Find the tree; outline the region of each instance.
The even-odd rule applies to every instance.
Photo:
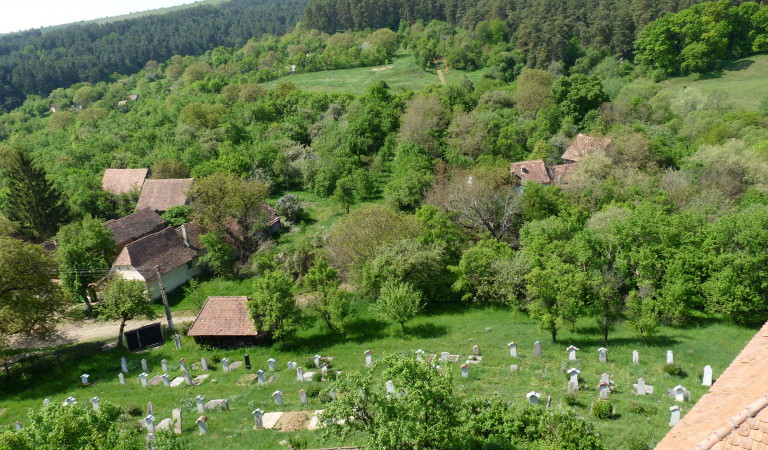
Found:
[[[346,176],[337,180],[333,194],[331,198],[346,210],[346,213],[349,214],[351,205],[355,203],[356,199],[355,195],[356,185],[354,178],[351,176]]]
[[[103,300],[97,307],[97,313],[100,318],[104,320],[120,320],[117,348],[122,348],[123,337],[125,325],[128,321],[137,318],[153,319],[155,315],[144,283],[139,280],[127,280],[120,278],[115,278],[108,283],[106,288],[103,293]]]
[[[56,269],[56,262],[39,246],[21,241],[11,237],[0,235],[0,346],[2,346],[10,335],[19,333],[30,336],[45,338],[53,333],[60,314],[66,310],[66,297],[58,285],[54,284],[51,278]]]
[[[206,251],[200,258],[200,262],[210,269],[216,276],[228,277],[234,274],[237,251],[218,233],[213,232],[204,234],[200,236],[200,241]]]
[[[58,244],[58,252],[62,285],[76,298],[82,298],[86,305],[89,313],[92,309],[91,299],[95,299],[91,284],[96,282],[103,278],[109,270],[110,264],[116,253],[116,249],[111,233],[99,219],[86,216],[80,221],[63,226],[57,234]]]
[[[345,337],[351,315],[353,297],[351,293],[343,289],[339,288],[340,282],[337,271],[329,265],[327,259],[319,257],[308,271],[302,281],[304,286],[310,291],[315,293],[317,297],[311,306],[327,324],[329,328]]]
[[[188,222],[192,213],[192,208],[188,205],[178,205],[170,207],[167,211],[162,214],[162,218],[171,226],[178,227]]]
[[[384,197],[399,209],[404,210],[414,210],[420,203],[425,191],[430,185],[432,181],[432,162],[425,150],[417,145],[407,142],[403,142],[398,147],[391,165],[391,176],[384,189]]]
[[[456,279],[452,286],[453,290],[461,294],[464,301],[487,302],[496,302],[503,303],[507,300],[503,286],[499,279],[502,262],[513,259],[513,253],[510,247],[505,243],[490,239],[480,240],[475,246],[468,249],[463,253],[457,266],[450,267],[451,272],[455,273]]]
[[[418,95],[410,101],[401,119],[402,123],[398,135],[400,140],[416,144],[427,149],[434,154],[439,146],[440,139],[450,122],[450,117],[448,111],[440,102],[439,98],[435,95]]]
[[[274,338],[285,342],[287,338],[294,334],[301,322],[301,312],[296,303],[291,292],[293,281],[291,276],[282,270],[270,270],[254,280],[254,291],[253,300],[247,303],[250,315],[255,324],[258,331],[270,333]]]
[[[299,222],[305,218],[306,213],[298,197],[294,194],[287,194],[278,199],[275,205],[275,212],[279,215],[294,223]]]
[[[189,177],[189,171],[181,162],[165,159],[161,159],[153,163],[150,170],[151,175],[153,179],[172,179],[185,178]]]
[[[555,84],[553,88],[553,98],[558,105],[561,112],[565,117],[571,117],[577,124],[581,123],[588,112],[597,109],[600,105],[609,100],[603,89],[601,80],[596,76],[588,76],[581,74],[575,74],[568,77],[561,77]]]
[[[383,284],[379,293],[379,298],[373,306],[373,310],[375,314],[384,320],[391,320],[401,325],[403,335],[407,334],[404,323],[414,318],[420,312],[423,307],[421,292],[413,288],[410,284],[396,281],[388,281]]]
[[[55,233],[59,225],[66,221],[68,214],[61,194],[47,178],[46,172],[34,164],[26,153],[17,151],[3,156],[5,160],[3,171],[5,175],[5,186],[7,190],[5,210],[6,217],[19,225],[22,232],[38,239],[49,237]]]
[[[516,88],[514,96],[516,108],[525,116],[535,118],[539,111],[552,104],[552,77],[548,72],[538,69],[524,68],[516,81]]]

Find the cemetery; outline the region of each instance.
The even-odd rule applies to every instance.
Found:
[[[451,374],[457,395],[534,404],[538,407],[568,409],[596,424],[607,448],[622,448],[629,438],[657,443],[709,388],[755,332],[723,324],[709,324],[691,328],[663,328],[658,337],[647,342],[634,338],[630,331],[618,328],[607,345],[590,327],[590,322],[579,323],[573,331],[564,331],[554,344],[527,316],[498,307],[475,308],[437,311],[415,319],[406,338],[399,334],[397,327],[373,326],[364,319],[347,341],[332,335],[318,322],[315,327],[302,332],[290,343],[224,350],[199,345],[182,331],[178,350],[169,332],[164,345],[140,352],[114,350],[98,353],[52,371],[31,373],[23,378],[1,379],[0,424],[12,428],[25,425],[27,410],[51,401],[96,409],[106,401],[125,409],[142,431],[135,435],[140,441],[163,430],[173,430],[190,448],[211,448],[222,438],[228,439],[227,448],[282,448],[279,443],[292,443],[308,448],[363,444],[364,438],[354,435],[344,441],[322,434],[321,412],[337,397],[332,382],[348,373],[373,371],[382,393],[391,399],[402,388],[381,377],[383,357],[397,352]],[[593,417],[593,407],[600,402],[610,402],[613,413],[607,420]],[[667,373],[668,361],[684,372]]]

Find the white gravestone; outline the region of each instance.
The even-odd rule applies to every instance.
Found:
[[[200,395],[199,395],[194,399],[196,400],[197,410],[198,412],[202,413],[205,411],[204,406],[204,396]]]
[[[600,382],[603,383],[610,385],[611,381],[610,382],[610,377],[608,373],[604,373],[601,375],[601,379]]]
[[[674,362],[673,351],[671,350],[667,350],[666,355],[666,364],[673,364]]]
[[[183,375],[185,383],[189,386],[192,386],[193,384],[191,377],[189,373],[185,371]]]
[[[203,371],[208,371],[209,369],[207,359],[204,357],[202,357],[201,360],[201,366]]]
[[[534,344],[534,357],[541,358],[542,356],[542,345],[540,341],[536,341]]]
[[[639,353],[637,350],[633,350],[632,355],[632,360],[633,364],[639,364]]]
[[[155,429],[154,422],[155,416],[153,415],[149,415],[145,417],[144,421],[146,426],[149,433],[155,433]]]
[[[599,362],[607,362],[607,349],[603,347],[602,347],[598,349],[598,352]]]
[[[567,348],[568,354],[568,359],[572,361],[577,359],[576,352],[580,349],[572,345]]]
[[[80,376],[81,382],[81,384],[85,386],[88,385],[88,380],[90,376],[89,374],[83,374]]]
[[[328,371],[328,367],[326,363],[323,363],[321,369],[321,375],[322,379],[326,379]]]
[[[369,367],[373,365],[372,358],[372,352],[371,350],[367,350],[364,352],[365,358],[365,363],[367,367]]]
[[[526,396],[530,404],[538,404],[541,394],[537,392],[533,391],[530,392],[526,394]]]
[[[187,372],[188,372],[188,368],[186,364],[186,360],[183,358],[179,360],[179,364],[182,371]]]
[[[147,378],[148,374],[146,373],[141,373],[139,376],[143,387],[147,387]]]
[[[473,355],[478,356],[480,355],[479,345],[474,345],[472,349],[472,351]]]
[[[174,427],[174,434],[182,434],[183,427],[182,424],[182,408],[174,408],[172,411],[172,419]]]
[[[296,370],[296,381],[302,382],[304,381],[304,377],[303,370],[300,366]]]
[[[119,382],[121,385],[125,385],[126,383],[124,373],[120,372],[118,375]]]
[[[519,369],[518,365],[510,365],[510,371],[513,372],[517,372]]]
[[[149,372],[147,360],[145,359],[141,359],[141,363],[142,371],[147,372]]]
[[[227,358],[223,358],[221,361],[222,367],[224,372],[229,372],[229,361]]]
[[[415,351],[415,353],[417,361],[422,362],[424,361],[424,356],[425,352],[421,349],[419,349]]]
[[[263,370],[259,369],[257,372],[257,374],[258,382],[262,384],[265,383],[266,383],[265,375]]]
[[[579,382],[578,375],[580,374],[580,370],[575,368],[570,368],[566,373],[568,374],[570,378],[569,382],[574,382],[577,386]]]
[[[681,410],[679,406],[676,405],[669,408],[671,414],[670,419],[669,426],[673,427],[679,423],[681,415]]]
[[[20,421],[16,421],[18,422],[15,422],[15,430],[17,431],[21,431],[23,428],[22,423]]]
[[[710,365],[706,365],[703,370],[702,383],[703,386],[707,386],[711,387],[712,385],[713,375],[712,368]]]
[[[271,358],[267,360],[270,372],[271,371],[276,371],[276,360],[273,358]]]
[[[170,387],[170,383],[169,374],[165,373],[161,375],[161,377],[165,386],[168,387]]]
[[[281,391],[275,391],[272,395],[274,401],[277,406],[283,406],[283,392]]]
[[[303,389],[299,391],[300,403],[304,405],[306,405],[308,402],[307,393],[306,395],[306,390]]]
[[[331,400],[335,400],[336,398],[336,391],[334,390],[330,390],[328,393]]]
[[[446,363],[449,360],[450,354],[449,352],[441,352],[440,357],[440,362]]]
[[[321,356],[316,354],[313,358],[314,364],[316,368],[320,368],[320,362],[322,357]]]
[[[207,417],[205,416],[200,416],[197,420],[196,422],[198,426],[200,436],[201,435],[206,434],[208,431],[207,421]]]
[[[386,383],[386,391],[388,398],[393,395],[395,394],[395,389],[394,384],[392,380],[388,380]]]
[[[127,362],[125,357],[121,357],[121,367],[122,373],[127,373],[128,371]]]
[[[254,418],[254,425],[253,429],[256,430],[260,430],[264,428],[263,421],[263,419],[264,411],[260,409],[257,409],[251,412]]]
[[[467,364],[465,364],[461,366],[461,371],[462,377],[467,378],[468,378],[469,372],[469,365]]]
[[[154,410],[152,402],[148,402],[147,407],[147,414],[150,415],[154,415]]]
[[[164,373],[169,371],[166,359],[162,359],[161,362],[161,367]]]
[[[510,357],[514,357],[513,358],[517,357],[517,345],[515,342],[511,342],[507,344],[509,349]]]
[[[181,340],[179,335],[177,334],[174,335],[174,340],[176,349],[181,349]]]
[[[66,398],[65,400],[65,404],[69,406],[73,405],[77,402],[75,402],[75,398],[70,396],[71,397]]]
[[[92,402],[92,407],[94,411],[99,411],[100,406],[99,405],[100,398],[97,396],[90,398],[91,404]]]

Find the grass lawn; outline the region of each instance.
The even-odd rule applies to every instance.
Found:
[[[720,91],[726,94],[728,101],[743,108],[757,110],[760,101],[768,92],[768,55],[757,55],[730,63],[729,68],[720,71],[700,74],[694,74],[683,77],[673,78],[660,83],[665,89],[676,90],[689,86],[699,88],[705,93],[710,93]]]
[[[433,71],[425,71],[418,67],[413,56],[402,51],[395,57],[391,68],[382,69],[384,66],[376,68],[369,67],[306,73],[298,74],[284,77],[262,84],[265,88],[274,87],[277,83],[288,81],[305,90],[336,92],[344,92],[356,94],[364,93],[370,84],[377,81],[385,81],[393,91],[419,91],[432,84],[441,84],[437,74]],[[465,76],[476,84],[488,70],[486,68],[471,72],[450,70],[444,74],[447,84],[460,82]]]
[[[183,337],[183,348],[177,351],[171,342],[139,355],[117,350],[84,357],[79,361],[55,369],[28,374],[20,380],[0,380],[0,411],[0,425],[9,427],[17,420],[26,421],[26,409],[41,407],[44,397],[59,402],[71,395],[84,405],[92,395],[125,407],[135,405],[145,412],[147,401],[153,402],[157,420],[171,416],[171,408],[181,407],[185,416],[183,440],[195,448],[221,448],[221,442],[234,449],[275,449],[292,434],[273,431],[253,431],[251,411],[258,407],[266,411],[316,409],[324,407],[319,397],[311,396],[308,408],[299,404],[298,391],[303,388],[310,392],[324,382],[296,382],[294,372],[286,369],[286,361],[296,361],[304,367],[314,354],[334,357],[334,369],[346,372],[364,369],[364,350],[372,349],[375,361],[392,352],[412,353],[419,348],[436,355],[443,351],[462,355],[459,363],[449,365],[459,395],[497,396],[512,401],[525,401],[525,392],[536,389],[543,397],[552,396],[553,406],[564,407],[567,379],[564,371],[571,367],[580,368],[582,389],[577,395],[580,405],[574,406],[579,415],[589,416],[589,405],[599,397],[595,390],[602,372],[610,373],[616,389],[612,397],[618,416],[610,421],[595,420],[608,448],[622,448],[632,437],[654,444],[667,432],[671,399],[665,395],[668,388],[681,384],[691,391],[694,403],[708,388],[700,386],[699,375],[704,365],[710,364],[718,377],[753,334],[754,330],[707,320],[682,328],[663,327],[655,339],[647,343],[637,339],[623,326],[611,333],[607,363],[598,363],[597,350],[603,344],[591,320],[578,323],[575,331],[564,330],[555,344],[526,316],[501,307],[472,307],[457,305],[439,305],[408,324],[409,336],[401,337],[399,325],[378,323],[368,315],[365,305],[358,305],[358,319],[348,339],[344,340],[329,333],[320,321],[303,330],[285,346],[278,344],[245,350],[226,351],[200,348],[189,338]],[[183,357],[189,362],[198,361],[202,355],[215,363],[211,378],[200,386],[171,388],[161,386],[142,388],[138,379],[141,357],[149,361],[151,375],[161,374],[160,359],[168,359],[172,375],[180,377],[177,360]],[[247,371],[243,368],[230,373],[221,372],[219,359],[240,360],[248,352],[254,365],[252,372],[267,368],[266,360],[272,356],[278,360],[278,371],[267,385],[236,386],[235,381]],[[232,411],[208,411],[209,435],[197,436],[194,397],[199,394],[207,399],[228,398]],[[478,365],[472,366],[469,379],[461,379],[459,367],[476,343],[485,359]],[[683,378],[670,377],[662,371],[666,349],[674,350],[675,360],[689,374]],[[637,398],[629,391],[639,376],[656,389],[653,395]],[[324,441],[320,432],[293,433],[307,440],[309,448],[337,444],[334,440]],[[120,385],[117,378],[121,355],[129,360],[128,385]],[[628,411],[631,401],[653,408],[655,412],[646,416]],[[285,394],[285,407],[279,408],[273,404],[271,393],[281,389]],[[568,362],[566,348],[570,343],[580,348],[578,361]],[[534,340],[542,340],[544,358],[532,358]],[[94,386],[79,388],[80,373],[90,373]],[[506,344],[512,340],[518,343],[518,358],[511,359]],[[640,351],[640,365],[631,364],[632,349]],[[519,364],[519,372],[510,373],[509,364]],[[363,443],[359,435],[345,444]],[[691,403],[682,406],[684,413],[690,409]]]

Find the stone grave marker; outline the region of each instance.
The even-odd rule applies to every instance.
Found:
[[[127,362],[125,357],[121,357],[121,367],[122,373],[127,373],[128,371]]]
[[[161,376],[163,382],[166,387],[170,387],[170,381],[169,374],[165,373]]]
[[[610,379],[610,375],[608,373],[604,373],[601,376],[601,378],[600,382],[603,383],[610,385],[611,381]]]
[[[633,364],[639,364],[639,353],[637,350],[633,350],[632,355],[632,360]]]
[[[209,369],[207,359],[204,357],[202,357],[201,360],[201,366],[203,371],[208,371]]]
[[[676,402],[683,402],[690,401],[690,394],[685,388],[680,385],[676,385],[672,390],[672,395]]]
[[[92,404],[92,407],[94,411],[99,411],[100,406],[99,405],[100,400],[98,396],[96,396],[89,399]]]
[[[514,341],[507,344],[509,349],[510,357],[516,358],[517,356],[517,345]]]
[[[530,404],[538,404],[541,394],[537,392],[533,391],[526,393],[526,398],[527,398]]]
[[[260,409],[257,409],[251,412],[254,418],[254,425],[253,429],[256,430],[260,430],[264,429],[263,419],[264,411]]]
[[[706,365],[703,370],[702,383],[703,386],[707,386],[711,387],[712,386],[713,376],[712,368],[710,365]]]
[[[670,419],[669,426],[673,427],[679,423],[681,415],[681,409],[679,406],[675,405],[669,408],[670,412]]]
[[[304,381],[304,377],[303,370],[301,367],[297,367],[296,372],[296,381],[302,382]]]
[[[123,372],[120,372],[118,375],[119,382],[121,385],[125,385],[126,384],[125,377]]]
[[[647,385],[645,382],[644,378],[639,378],[637,383],[633,384],[633,388],[635,395],[642,396],[653,393],[653,386]]]
[[[373,365],[372,358],[372,352],[371,350],[367,350],[364,352],[365,358],[365,363],[366,367],[369,367]]]
[[[468,378],[469,372],[469,365],[467,364],[465,364],[461,366],[461,373],[463,378]]]
[[[145,359],[141,359],[141,363],[142,371],[145,372],[149,372],[147,360]]]
[[[210,377],[210,374],[202,374],[193,378],[192,381],[193,385],[199,385],[206,379]]]
[[[266,381],[263,370],[259,369],[257,372],[257,376],[258,382],[262,384],[265,383],[266,383]]]
[[[229,361],[227,358],[223,358],[221,361],[223,371],[226,372],[230,372]]]
[[[313,357],[314,364],[316,368],[320,368],[321,356],[317,354]]]
[[[149,433],[155,433],[155,427],[154,423],[155,417],[154,415],[149,415],[145,417],[144,422]]]
[[[15,423],[15,430],[17,431],[21,431],[23,428],[22,422],[18,421],[16,422]]]
[[[274,401],[277,406],[283,406],[283,392],[281,391],[275,391],[272,395]]]
[[[185,378],[183,377],[176,377],[171,381],[170,386],[171,387],[175,388],[180,386],[185,382]]]
[[[82,387],[83,386],[88,386],[89,384],[88,380],[90,376],[89,374],[82,374],[80,377]]]
[[[307,393],[306,395],[306,390],[302,389],[299,392],[300,402],[301,404],[306,405],[308,402]]]
[[[141,373],[139,376],[141,383],[143,387],[147,387],[147,378],[148,374],[146,373]]]
[[[43,406],[49,406],[50,402],[50,398],[45,398],[43,401]]]
[[[245,354],[244,357],[245,368],[248,370],[249,370],[252,368],[249,354]]]
[[[181,340],[179,335],[175,333],[174,337],[174,341],[176,349],[181,349]]]
[[[154,410],[152,402],[148,402],[147,407],[147,414],[150,415],[154,415]]]
[[[567,348],[568,355],[568,359],[572,361],[577,360],[576,352],[580,349],[572,345]]]
[[[513,372],[517,372],[519,369],[518,365],[510,365],[510,371]]]
[[[213,410],[219,407],[223,411],[229,411],[228,399],[214,399],[205,403],[204,408],[207,411]]]
[[[329,396],[331,400],[335,400],[336,398],[336,391],[334,390],[330,390],[329,392]]]
[[[472,354],[476,356],[479,356],[480,354],[479,346],[478,345],[474,345],[472,349]]]
[[[272,371],[276,371],[276,361],[274,358],[270,358],[266,361],[268,362],[269,370]]]
[[[205,416],[200,416],[196,421],[199,430],[199,434],[202,435],[206,434],[208,432],[207,417]]]
[[[76,402],[74,397],[71,396],[66,398],[64,404],[68,406],[74,405]]]
[[[674,362],[673,351],[671,350],[667,350],[666,355],[666,364],[673,364]]]
[[[196,400],[197,410],[198,412],[202,413],[205,411],[204,406],[204,396],[200,395],[197,395],[195,399]]]
[[[574,381],[569,381],[567,384],[567,393],[570,394],[574,394],[579,390],[578,383],[572,382]]]
[[[155,425],[155,429],[156,431],[169,430],[173,422],[171,418],[165,418]]]
[[[182,424],[182,408],[174,408],[172,411],[172,417],[174,429],[174,434],[182,434],[183,427]]]
[[[155,386],[159,385],[162,381],[162,377],[159,375],[154,375],[148,382],[149,386]]]
[[[603,382],[601,381],[598,385],[597,389],[598,389],[600,399],[602,399],[607,400],[609,397],[610,392],[611,394],[611,388],[609,383]]]
[[[534,344],[534,357],[541,358],[542,356],[542,346],[541,342],[537,340]]]
[[[327,378],[328,368],[327,364],[323,363],[323,364],[321,368],[321,375],[324,380]]]
[[[166,359],[162,359],[161,362],[161,367],[164,373],[169,371]]]
[[[604,363],[607,362],[607,349],[603,347],[602,347],[598,349],[598,353],[599,361],[600,362]]]
[[[181,370],[185,372],[188,372],[188,368],[186,363],[186,359],[184,358],[183,358],[179,360],[179,365]]]
[[[415,353],[417,361],[422,362],[424,361],[424,356],[425,352],[421,349],[419,349],[415,351]]]
[[[570,382],[574,382],[577,386],[579,382],[578,377],[579,373],[580,375],[580,370],[575,368],[571,368],[566,372],[570,377],[569,383]]]
[[[388,398],[391,396],[393,396],[395,393],[395,389],[394,384],[392,380],[388,380],[386,383],[386,391]]]
[[[448,352],[441,352],[440,355],[440,362],[444,363],[448,362],[450,357],[450,353]]]

